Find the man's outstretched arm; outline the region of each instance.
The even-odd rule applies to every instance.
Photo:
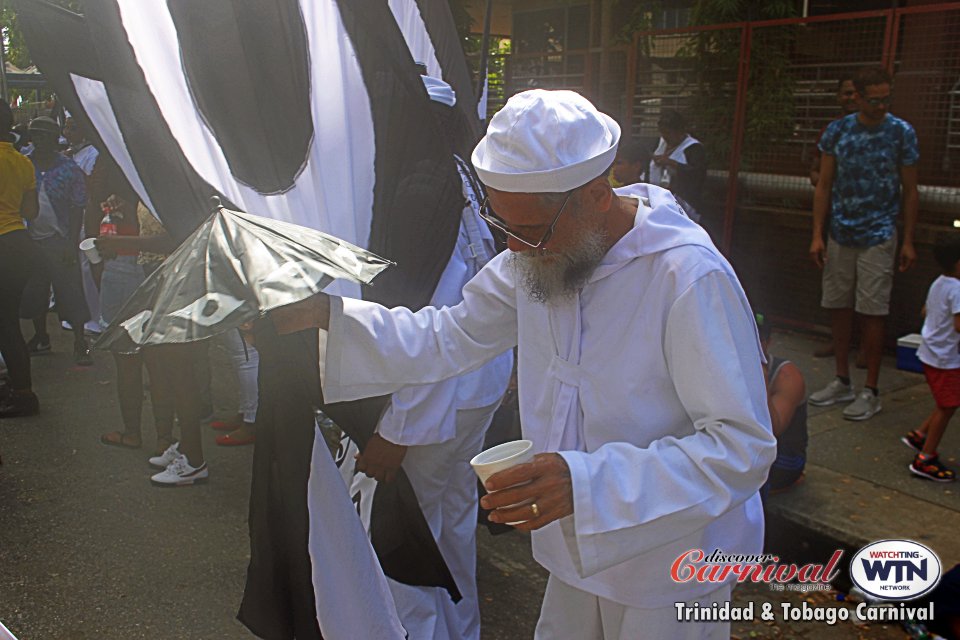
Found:
[[[279,335],[284,335],[312,328],[328,330],[329,326],[330,312],[330,295],[321,292],[301,301],[272,310],[269,315]]]

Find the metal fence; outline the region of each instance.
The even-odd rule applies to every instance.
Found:
[[[704,143],[709,160],[703,223],[737,269],[755,305],[784,320],[803,326],[826,325],[828,320],[819,307],[819,276],[808,259],[813,189],[809,180],[810,164],[821,130],[840,113],[836,99],[837,79],[867,65],[882,65],[896,74],[892,112],[912,123],[920,142],[921,217],[916,239],[921,259],[917,268],[896,278],[892,314],[893,334],[917,329],[925,289],[936,273],[927,246],[960,219],[960,4],[954,3],[791,19],[635,32],[631,44],[604,50],[591,49],[511,56],[507,66],[506,95],[533,87],[578,89],[622,123],[625,134],[654,148],[658,136],[655,124],[663,108],[682,110],[691,124],[691,133]]]

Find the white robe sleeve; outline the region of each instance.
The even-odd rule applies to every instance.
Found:
[[[394,393],[403,386],[433,383],[476,369],[489,360],[514,347],[517,341],[516,295],[510,267],[502,253],[482,269],[463,289],[463,302],[453,307],[426,307],[415,313],[403,307],[388,309],[373,303],[351,299],[332,297],[330,322],[322,380],[325,402],[336,402]]]
[[[762,357],[750,309],[737,286],[726,273],[717,271],[705,275],[680,294],[668,313],[663,348],[667,366],[680,401],[693,424],[694,434],[655,440],[647,449],[620,442],[608,443],[591,452],[560,452],[570,467],[574,494],[574,516],[560,522],[579,573],[584,578],[702,529],[718,517],[755,495],[765,480],[776,453],[776,441],[772,433],[761,364]]]
[[[391,443],[407,446],[438,444],[450,440],[456,436],[457,389],[458,379],[452,378],[435,384],[410,386],[402,388],[393,394],[378,423],[377,432]]]

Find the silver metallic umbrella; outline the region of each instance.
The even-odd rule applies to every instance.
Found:
[[[99,349],[133,353],[146,345],[193,342],[209,338],[256,319],[266,312],[304,299],[320,291],[337,277],[367,285],[392,262],[322,232],[292,224],[218,207],[208,220],[195,231],[133,294],[94,346]]]

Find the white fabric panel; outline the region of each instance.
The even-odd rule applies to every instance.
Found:
[[[353,504],[343,486],[340,475],[320,430],[316,428],[310,476],[308,481],[309,529],[308,535],[317,618],[323,637],[332,640],[353,640],[357,638],[401,639],[405,637],[388,585]]]
[[[480,121],[484,123],[487,119],[487,111],[489,95],[489,78],[485,77],[484,80],[481,96],[477,105],[477,114]]]
[[[426,64],[428,75],[437,78],[444,79],[443,72],[425,25],[416,0],[389,0],[388,4],[395,19],[402,32],[408,48],[414,60]]]
[[[311,106],[315,130],[306,164],[290,190],[282,194],[264,195],[236,181],[213,133],[196,110],[184,74],[170,72],[181,67],[171,65],[171,61],[181,59],[176,27],[165,2],[144,2],[137,0],[117,0],[128,39],[152,93],[186,158],[201,177],[237,205],[248,212],[321,230],[363,247],[368,245],[373,199],[375,145],[371,111],[361,71],[333,0],[306,1],[301,6],[311,60],[322,60],[323,64],[310,64]]]
[[[122,170],[133,188],[151,211],[155,210],[127,149],[123,136],[116,119],[105,86],[102,82],[71,73],[71,80],[88,116],[111,154]]]

